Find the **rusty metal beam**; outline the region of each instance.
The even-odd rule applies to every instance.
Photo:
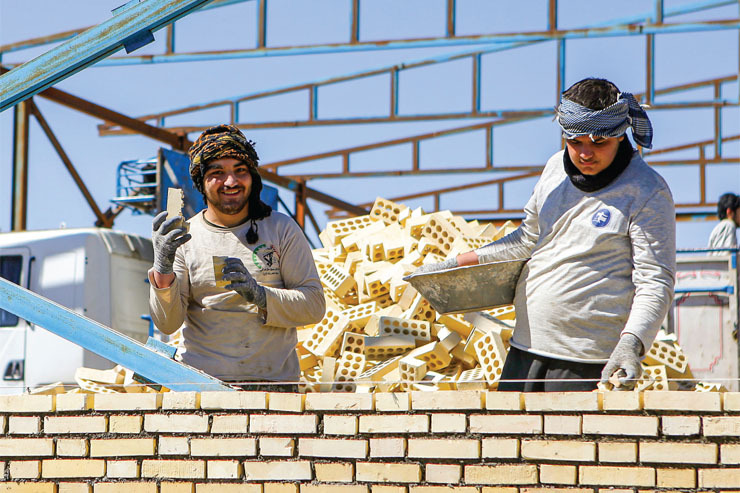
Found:
[[[30,130],[29,125],[30,103],[25,101],[15,107],[14,115],[13,158],[12,192],[11,207],[11,231],[24,231],[27,227],[28,181],[28,167],[29,161],[28,157]]]

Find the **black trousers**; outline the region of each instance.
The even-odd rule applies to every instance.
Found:
[[[590,391],[596,389],[605,363],[581,363],[545,357],[510,347],[502,372],[501,381],[498,386],[498,391],[543,392]],[[539,381],[524,381],[526,380],[541,380]]]

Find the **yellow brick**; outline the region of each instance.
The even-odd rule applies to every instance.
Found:
[[[318,423],[318,416],[311,414],[306,414],[302,415],[250,415],[250,432],[262,434],[316,434]]]
[[[56,406],[56,412],[67,411],[83,411],[92,409],[93,405],[93,395],[79,393],[81,394],[59,394],[55,396]],[[77,483],[67,483],[70,484],[79,484]]]
[[[471,433],[492,434],[541,434],[543,430],[543,421],[542,416],[538,415],[469,415],[469,430]]]
[[[484,393],[477,391],[454,391],[426,392],[416,391],[411,393],[411,404],[413,410],[477,410],[483,408],[483,399]]]
[[[698,486],[701,488],[723,487],[736,488],[740,483],[740,468],[725,468],[723,469],[700,469],[698,472]]]
[[[190,443],[191,457],[247,456],[255,456],[257,453],[257,440],[254,438],[191,438]]]
[[[83,457],[87,455],[88,451],[88,442],[84,439],[64,439],[58,438],[56,441],[56,457]]]
[[[243,434],[247,433],[248,427],[248,415],[215,415],[212,417],[211,434]]]
[[[472,459],[480,457],[480,442],[475,439],[408,439],[408,452],[407,454],[409,458],[441,458],[464,459]]]
[[[643,394],[644,410],[664,410],[718,412],[722,411],[721,400],[721,393],[715,392],[696,392],[692,393],[691,398],[687,398],[686,393],[679,391],[645,391]]]
[[[373,411],[373,394],[332,393],[310,393],[306,395],[305,409],[310,410],[337,411],[341,410],[346,411]]]
[[[241,465],[239,461],[235,460],[207,460],[207,477],[210,479],[239,479],[241,476]]]
[[[38,434],[40,431],[40,418],[37,416],[10,416],[8,420],[8,434]]]
[[[379,482],[416,483],[421,481],[421,466],[417,464],[385,463],[379,463],[357,462],[356,467],[356,481]]]
[[[105,461],[97,459],[46,459],[42,461],[42,477],[47,478],[71,478],[94,477],[101,477],[105,475]]]
[[[603,392],[602,395],[603,400],[602,407],[603,411],[637,411],[642,410],[643,405],[642,400],[642,392],[637,392],[612,391],[610,392]]]
[[[595,461],[596,457],[596,444],[593,442],[586,442],[563,440],[522,440],[521,445],[521,456],[523,459],[536,460],[551,460],[566,461],[589,462]]]
[[[732,411],[740,411],[740,392],[724,392],[723,407],[724,410],[729,412]]]
[[[6,413],[46,413],[54,411],[54,396],[50,395],[32,395],[25,394],[21,395],[4,395],[0,396],[0,408]]]
[[[351,463],[314,463],[315,474],[317,481],[326,482],[352,482],[354,479],[354,465]]]
[[[720,462],[723,464],[740,464],[740,444],[721,444],[720,447]]]
[[[719,416],[715,417],[702,417],[703,427],[703,434],[706,436],[740,436],[740,417],[734,416]]]
[[[187,437],[178,437],[160,436],[157,449],[158,454],[162,456],[167,455],[187,455],[190,453],[189,440]]]
[[[157,493],[158,489],[157,484],[152,482],[140,482],[136,483],[132,482],[118,483],[111,482],[109,483],[96,483],[94,486],[94,493]]]
[[[364,485],[338,485],[320,484],[316,485],[304,484],[300,484],[300,493],[368,493],[368,487]]]
[[[162,395],[162,402],[161,406],[163,410],[188,410],[199,409],[200,405],[200,395],[198,392],[190,391],[188,392],[167,392]]]
[[[467,428],[467,419],[465,414],[453,413],[435,413],[431,415],[431,429],[432,433],[464,433]]]
[[[410,410],[410,393],[406,392],[384,392],[375,394],[375,410],[378,412],[385,412],[408,411]]]
[[[425,480],[430,483],[442,483],[446,484],[451,483],[459,483],[462,472],[462,466],[455,464],[426,464]]]
[[[356,435],[358,428],[358,423],[357,416],[339,415],[324,415],[323,420],[323,425],[324,434],[329,435]]]
[[[201,409],[207,409],[224,410],[228,409],[235,410],[267,410],[267,393],[263,392],[246,392],[224,391],[208,391],[206,392],[201,392]]]
[[[700,429],[701,422],[699,416],[661,416],[662,432],[664,435],[679,436],[699,435]]]
[[[581,416],[563,415],[544,415],[544,433],[550,435],[580,435],[582,432],[582,425]]]
[[[655,469],[646,467],[624,467],[602,466],[579,466],[579,483],[585,485],[622,486],[655,486],[656,478]]]
[[[427,433],[429,430],[429,417],[426,415],[418,414],[416,415],[366,415],[360,416],[359,425],[360,433]]]
[[[368,444],[367,440],[333,439],[310,438],[299,438],[298,445],[298,455],[305,457],[348,458],[367,458]]]
[[[205,461],[201,460],[166,460],[146,459],[142,461],[141,470],[141,476],[144,478],[158,478],[189,479],[201,479],[205,478]]]
[[[195,490],[195,486],[193,483],[175,482],[166,482],[162,481],[164,482],[160,482],[160,493],[193,493]]]
[[[407,488],[404,486],[377,485],[371,485],[372,493],[407,493]]]
[[[140,473],[139,468],[138,461],[134,460],[108,460],[106,466],[106,476],[109,478],[138,478]]]
[[[264,483],[263,486],[264,489],[263,493],[299,493],[299,485],[295,484],[285,483]]]
[[[524,402],[526,410],[535,412],[544,411],[575,411],[579,412],[599,410],[598,394],[594,392],[543,392],[539,393],[528,393],[524,394]]]
[[[90,442],[90,457],[112,457],[135,456],[150,456],[154,455],[155,447],[155,438],[128,438],[123,439],[92,439]]]
[[[140,393],[124,394],[120,393],[108,394],[99,393],[94,395],[94,409],[101,411],[127,411],[150,410],[156,410],[161,406],[162,394],[158,393]]]
[[[582,428],[584,434],[616,435],[621,436],[658,436],[658,418],[653,416],[635,416],[613,415],[583,415]]]
[[[107,429],[106,416],[70,416],[60,417],[48,416],[44,418],[44,434],[51,434],[80,433],[104,433]]]
[[[718,452],[717,444],[687,443],[663,442],[641,442],[639,446],[639,454],[640,462],[644,463],[649,462],[667,463],[708,464],[717,464]]]
[[[305,395],[296,393],[278,392],[272,392],[268,394],[268,408],[272,411],[295,412],[303,412],[304,408]]]
[[[196,487],[195,493],[262,493],[262,487],[258,484],[247,484],[243,483],[239,484],[215,483],[209,483],[207,484],[197,484]]]
[[[688,469],[678,469],[658,468],[656,471],[657,474],[656,487],[663,487],[696,488],[696,470],[692,468]]]
[[[518,458],[520,445],[518,439],[504,438],[483,438],[481,442],[482,444],[482,451],[481,456],[484,458]]]
[[[577,481],[577,466],[561,465],[540,464],[540,482],[546,484],[552,484],[575,485]]]
[[[32,482],[18,483],[8,482],[6,483],[0,483],[0,492],[5,493],[56,493],[56,487],[55,483],[46,483]]]
[[[369,440],[370,446],[370,457],[376,458],[385,457],[395,457],[399,458],[405,456],[406,448],[406,440],[403,438],[384,438],[372,439]]]
[[[11,479],[38,479],[41,474],[41,461],[35,460],[28,461],[9,461],[9,474]]]
[[[495,485],[515,485],[538,484],[538,471],[536,465],[505,465],[489,466],[467,465],[464,470],[464,479],[466,484]]]
[[[174,414],[170,415],[156,414],[147,414],[144,418],[144,430],[148,432],[161,433],[204,433],[208,431],[208,416],[184,414]]]
[[[312,475],[311,462],[307,461],[248,461],[243,463],[244,471],[246,480],[271,481],[279,480],[292,481],[309,481],[313,479]]]
[[[485,409],[489,410],[518,411],[522,409],[523,405],[522,398],[522,394],[518,392],[489,392],[491,391],[485,393]]]
[[[63,482],[58,484],[58,488],[57,493],[92,493],[92,486],[86,483]],[[66,395],[65,393],[60,395]],[[166,493],[165,491],[161,493]]]
[[[294,439],[287,437],[259,437],[259,445],[260,455],[265,456],[293,456],[294,450]]]
[[[598,459],[600,462],[623,463],[637,462],[637,442],[602,442],[598,444]]]
[[[54,455],[54,443],[53,439],[37,438],[14,438],[6,439],[0,438],[0,457],[24,457],[33,456],[38,457]]]
[[[143,416],[115,415],[111,415],[109,418],[109,433],[128,434],[139,434],[142,430]]]

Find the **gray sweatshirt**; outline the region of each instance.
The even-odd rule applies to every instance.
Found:
[[[245,237],[250,222],[233,228],[217,228],[205,222],[201,212],[189,220],[192,239],[178,248],[173,269],[176,276],[174,283],[166,288],[157,288],[150,270],[150,312],[156,327],[168,334],[182,329],[183,341],[177,356],[184,362],[223,380],[232,381],[297,381],[300,373],[296,350],[297,337],[295,327],[320,322],[325,312],[325,299],[310,248],[303,233],[291,218],[274,210],[270,216],[257,222],[259,239],[255,245],[247,245]],[[258,283],[265,287],[267,304],[266,314],[232,290],[216,286],[212,256],[238,257]]]
[[[639,337],[645,348],[649,348],[672,303],[675,273],[675,214],[672,196],[666,182],[635,153],[628,167],[609,185],[594,192],[583,192],[574,186],[564,171],[562,150],[550,158],[525,208],[526,217],[519,228],[502,239],[476,250],[481,263],[531,257],[525,266],[517,285],[515,299],[517,321],[511,344],[517,348],[548,357],[579,362],[597,363],[606,362],[623,332]]]

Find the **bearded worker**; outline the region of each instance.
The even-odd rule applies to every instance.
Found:
[[[257,168],[259,159],[253,145],[234,125],[220,125],[204,131],[190,149],[190,174],[195,188],[203,194],[207,207],[189,220],[189,234],[179,218],[166,219],[167,211],[158,214],[153,221],[154,266],[149,272],[151,316],[158,329],[167,334],[182,331],[177,354],[179,360],[226,382],[239,382],[245,390],[296,391],[300,370],[296,352],[296,326],[320,322],[325,312],[325,300],[310,248],[302,231],[291,218],[276,211],[260,200],[262,184]],[[214,256],[226,257],[221,272],[228,285],[220,287],[216,284],[218,272],[214,268]]]
[[[525,391],[590,391],[616,374],[621,388],[632,388],[642,372],[640,360],[651,344],[673,301],[675,270],[675,215],[673,199],[667,183],[640,158],[625,133],[630,126],[636,143],[650,149],[653,129],[645,112],[631,94],[622,92],[608,80],[588,78],[577,83],[564,92],[556,116],[567,146],[549,159],[526,207],[522,226],[504,238],[441,263],[419,268],[423,272],[496,261],[530,258],[522,272],[515,291],[516,325],[498,389]]]

